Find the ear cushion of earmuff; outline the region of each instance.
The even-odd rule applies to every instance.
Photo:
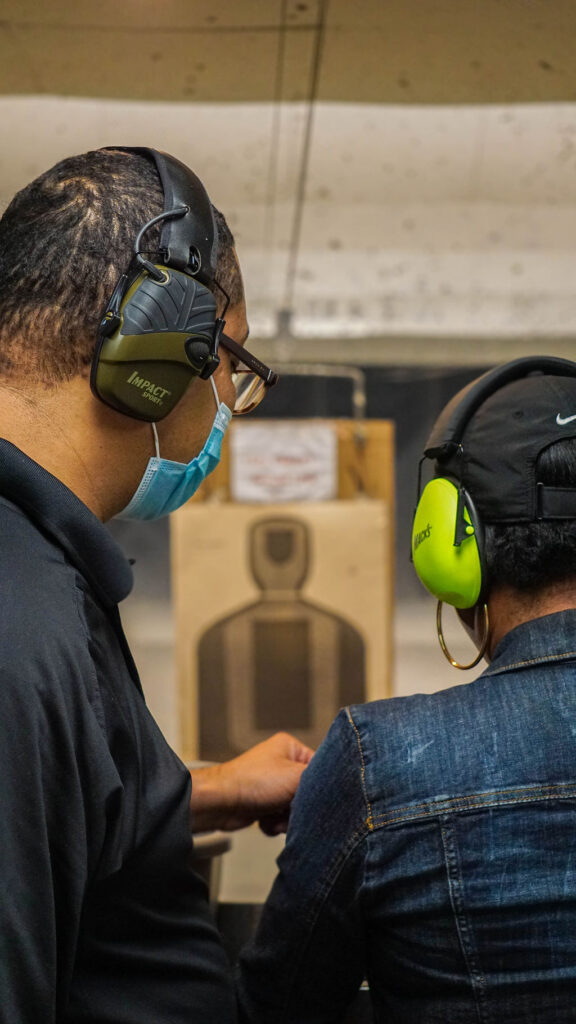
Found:
[[[475,605],[479,598],[482,588],[482,566],[475,528],[468,508],[464,507],[464,518],[468,526],[463,540],[457,547],[454,542],[459,505],[459,491],[453,482],[445,478],[436,478],[428,483],[421,496],[414,517],[412,533],[412,558],[415,569],[423,585],[438,599],[460,609],[469,608]]]

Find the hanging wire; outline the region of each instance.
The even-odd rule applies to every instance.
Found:
[[[266,263],[264,271],[264,293],[269,295],[270,283],[270,274],[273,263],[273,250],[275,238],[275,219],[278,183],[278,171],[281,122],[281,105],[284,87],[287,17],[287,8],[288,0],[282,0],[276,57],[273,115],[272,122],[270,153],[268,166],[264,228]]]
[[[280,313],[288,327],[293,307],[296,271],[299,253],[305,199],[311,148],[314,115],[319,83],[327,13],[329,0],[319,0],[319,12],[308,94],[308,106],[302,153],[290,243],[283,307]]]

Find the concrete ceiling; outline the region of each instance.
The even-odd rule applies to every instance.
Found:
[[[537,347],[572,355],[576,333],[575,259],[576,251],[576,4],[571,0],[172,0],[75,1],[4,0],[0,14],[0,200],[4,204],[18,187],[66,154],[113,143],[153,145],[175,153],[198,171],[235,231],[245,273],[254,336],[285,358],[337,358],[375,362],[430,361],[481,362]],[[292,312],[292,337],[277,337],[284,310]]]
[[[0,94],[47,94],[157,101],[236,102],[306,101],[314,78],[316,98],[321,101],[400,104],[506,103],[576,101],[576,64],[574,57],[576,6],[572,0],[220,0],[78,0],[3,0],[0,23]]]

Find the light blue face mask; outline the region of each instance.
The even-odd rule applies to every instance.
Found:
[[[232,412],[225,404],[220,402],[214,381],[210,378],[217,406],[217,412],[208,438],[199,454],[187,464],[164,459],[160,457],[156,426],[152,424],[156,448],[156,456],[150,458],[141,481],[129,504],[118,514],[118,518],[126,519],[153,520],[167,515],[181,506],[192,497],[206,477],[215,469],[219,462],[223,437],[232,417]]]

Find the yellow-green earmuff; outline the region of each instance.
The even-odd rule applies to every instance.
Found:
[[[438,599],[460,609],[469,608],[475,605],[480,598],[483,579],[480,528],[470,496],[447,478],[439,477],[429,482],[423,490],[414,517],[412,533],[412,558],[415,569],[424,586]]]

